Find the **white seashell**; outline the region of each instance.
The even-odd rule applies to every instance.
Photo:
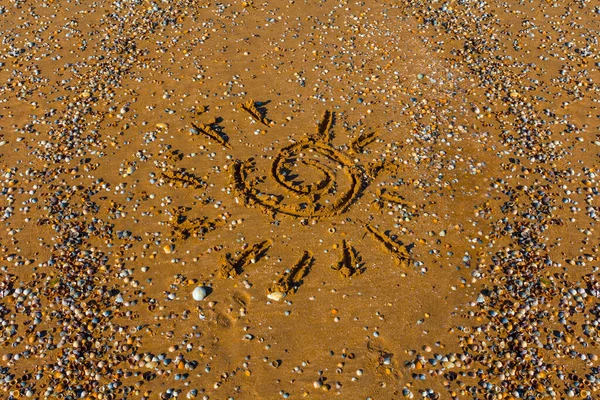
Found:
[[[201,301],[207,296],[207,292],[205,288],[201,286],[199,286],[195,288],[192,293],[192,297],[197,301]]]
[[[268,298],[275,301],[279,301],[283,298],[285,297],[285,293],[279,292],[272,292],[267,295]]]

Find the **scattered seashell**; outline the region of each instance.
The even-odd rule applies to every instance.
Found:
[[[207,291],[204,287],[200,286],[199,286],[195,288],[192,293],[192,297],[197,301],[202,301],[207,295]]]
[[[268,298],[275,301],[279,301],[285,297],[285,293],[280,292],[276,291],[277,292],[272,292],[267,295]]]

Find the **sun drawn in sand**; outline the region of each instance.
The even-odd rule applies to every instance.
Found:
[[[238,203],[272,216],[281,215],[299,219],[303,222],[333,220],[350,210],[373,180],[382,173],[398,174],[399,168],[389,161],[382,161],[360,166],[353,157],[363,152],[364,148],[377,139],[377,132],[363,133],[352,140],[345,151],[332,144],[332,134],[335,118],[334,112],[325,111],[314,132],[306,134],[299,140],[280,148],[267,171],[256,166],[254,159],[234,160],[229,169],[231,193],[235,196]],[[267,296],[273,300],[278,300],[297,291],[315,259],[311,250],[305,250],[292,267],[285,270],[267,290]],[[274,244],[272,239],[267,238],[248,247],[240,254],[222,256],[218,275],[223,278],[235,278],[247,267],[265,255]],[[353,220],[368,235],[394,257],[398,267],[408,269],[411,257],[406,246],[372,225],[358,220]],[[359,253],[350,241],[342,240],[338,246],[340,259],[330,267],[346,279],[364,272],[364,264]],[[217,227],[215,223],[205,219],[188,220],[179,214],[173,227],[183,237],[198,233],[202,234]],[[228,139],[210,125],[194,124],[191,130],[230,149]],[[264,116],[264,110],[258,109],[251,99],[239,107],[258,122],[269,128],[274,124]],[[385,203],[404,204],[403,198],[396,192],[379,189],[375,209]],[[189,183],[192,178],[181,173],[173,177]],[[201,182],[190,182],[197,186]]]

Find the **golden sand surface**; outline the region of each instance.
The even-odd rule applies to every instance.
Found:
[[[600,164],[599,49],[600,6],[591,1],[410,1],[256,0],[223,2],[196,0],[5,0],[0,2],[0,223],[0,398],[71,399],[401,399],[482,399],[599,398],[600,313],[598,168]]]

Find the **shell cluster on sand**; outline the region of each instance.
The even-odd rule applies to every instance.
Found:
[[[470,399],[599,398],[600,386],[599,170],[600,147],[598,5],[590,1],[498,2],[375,1],[359,2],[272,0],[257,2],[17,0],[0,4],[0,333],[0,398],[119,399],[227,398]]]

